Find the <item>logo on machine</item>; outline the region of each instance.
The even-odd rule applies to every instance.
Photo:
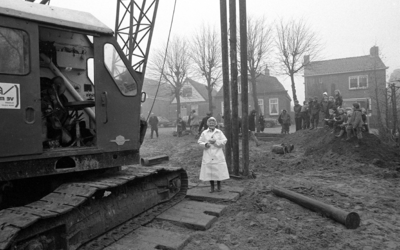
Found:
[[[20,109],[21,104],[20,103],[20,84],[8,83],[0,83],[0,109]]]

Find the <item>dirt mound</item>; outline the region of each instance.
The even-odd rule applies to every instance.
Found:
[[[332,155],[336,154],[343,157],[354,160],[361,163],[371,163],[379,167],[383,167],[393,169],[398,169],[400,166],[400,152],[398,148],[395,148],[382,142],[378,137],[372,134],[364,134],[359,148],[355,148],[356,142],[356,138],[353,138],[349,141],[344,141],[343,138],[336,138],[334,134],[333,135],[327,127],[315,130],[302,130],[292,134],[287,135],[282,141],[284,143],[294,144],[296,148],[299,148],[304,151],[306,156],[311,156],[315,158],[326,156],[328,152]]]

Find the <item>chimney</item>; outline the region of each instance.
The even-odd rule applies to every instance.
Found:
[[[310,63],[310,55],[306,55],[305,54],[304,59],[303,65],[306,65]]]
[[[370,55],[375,57],[379,57],[379,48],[378,46],[374,46],[370,48]]]
[[[270,69],[269,71],[268,66],[266,66],[265,71],[265,76],[270,76]]]

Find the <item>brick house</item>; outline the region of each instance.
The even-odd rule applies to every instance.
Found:
[[[270,118],[277,119],[281,111],[285,108],[289,113],[291,109],[291,99],[287,91],[279,81],[276,77],[270,76],[268,68],[265,73],[259,76],[256,81],[258,95],[257,95],[260,111],[264,116],[266,118]],[[223,90],[222,87],[215,97],[216,109],[216,114],[223,114],[224,106]],[[252,96],[252,85],[249,80],[248,94],[249,106],[249,111],[254,109],[254,102]],[[239,110],[239,116],[241,116],[241,104],[240,100],[241,90],[241,82],[239,77],[238,81],[239,103],[238,112]]]
[[[187,118],[192,110],[195,110],[199,117],[204,117],[209,110],[208,92],[206,86],[189,78],[186,78],[183,85],[180,98],[181,114],[182,118],[186,121]],[[169,105],[169,110],[167,118],[175,122],[177,113],[176,99],[174,96]],[[215,96],[216,92],[214,89],[212,92],[212,96]]]
[[[159,88],[157,93],[157,89],[159,84],[158,81],[146,78],[145,77],[142,91],[146,93],[147,97],[145,102],[141,104],[141,113],[147,118],[152,107],[153,106],[152,112],[158,116],[162,116],[167,117],[169,110],[169,106],[173,98],[172,94],[172,90],[170,86],[165,84],[160,84]],[[157,94],[157,98],[155,95]],[[154,101],[154,106],[153,104]]]
[[[333,96],[336,89],[340,91],[343,97],[343,107],[352,107],[352,103],[357,102],[363,107],[367,109],[373,115],[377,113],[376,106],[375,89],[384,90],[386,85],[386,67],[379,56],[379,48],[375,46],[370,49],[370,54],[362,56],[336,59],[321,61],[310,61],[308,56],[304,56],[304,65],[305,93],[306,99],[316,96],[321,100],[323,92],[327,92],[329,96]]]

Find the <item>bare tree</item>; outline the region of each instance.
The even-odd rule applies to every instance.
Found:
[[[188,76],[190,68],[190,53],[188,44],[186,40],[179,37],[174,37],[171,41],[168,49],[166,55],[165,53],[166,49],[157,50],[153,59],[150,65],[150,69],[154,75],[156,72],[158,75],[161,74],[161,78],[164,83],[169,84],[172,88],[172,94],[175,98],[177,103],[177,120],[180,116],[181,108],[180,99],[182,92],[182,88],[185,81]],[[165,66],[164,63],[164,57],[165,59]]]
[[[258,77],[262,74],[262,71],[266,69],[268,64],[270,61],[268,60],[273,49],[273,26],[266,23],[266,21],[264,18],[256,19],[248,18],[247,25],[247,61],[248,73],[250,77],[250,81],[252,88],[252,98],[254,103],[254,107],[257,113],[256,125],[258,124],[258,120],[260,112],[257,95],[257,88],[256,81]]]
[[[282,73],[290,77],[293,97],[294,101],[297,101],[296,88],[294,78],[294,76],[302,70],[304,66],[303,62],[303,58],[306,54],[311,59],[309,60],[317,58],[322,48],[318,36],[308,27],[306,22],[302,19],[298,20],[292,20],[285,22],[282,20],[276,25],[277,37],[276,42],[276,46],[278,53],[278,61],[281,67]]]
[[[212,112],[213,108],[212,92],[218,85],[222,76],[222,70],[221,72],[222,62],[220,41],[219,39],[220,35],[216,31],[214,28],[202,26],[198,33],[193,36],[191,46],[191,57],[195,65],[195,71],[200,75],[206,79],[207,84],[206,88],[208,93],[209,107],[209,111]]]

